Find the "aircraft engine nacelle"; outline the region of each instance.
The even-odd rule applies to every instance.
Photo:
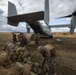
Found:
[[[71,34],[75,33],[74,32],[74,31],[76,24],[76,16],[72,16],[71,21],[70,33]]]

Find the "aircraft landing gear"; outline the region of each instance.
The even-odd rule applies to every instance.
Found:
[[[52,35],[48,37],[50,37],[52,40],[53,36],[54,35]]]

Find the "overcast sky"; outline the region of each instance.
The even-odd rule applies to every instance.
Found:
[[[20,23],[18,27],[12,27],[8,25],[6,25],[7,23],[7,19],[4,17],[1,16],[6,16],[7,18],[8,14],[7,16],[8,12],[7,13],[8,9],[8,1],[9,1],[15,4],[17,9],[18,14],[22,14],[30,12],[41,11],[43,10],[44,12],[44,1],[46,0],[0,0],[0,23],[1,27],[0,25],[0,31],[22,31],[24,29],[26,32],[26,27],[25,23]],[[53,24],[51,25],[55,24],[53,25],[58,24],[65,24],[68,23],[66,24],[70,23],[70,19],[53,19],[60,16],[62,16],[70,14],[75,11],[76,5],[76,0],[49,0],[50,8],[50,25]],[[64,29],[59,28],[55,28],[51,30],[54,31],[69,31],[69,29],[67,28],[62,28]]]

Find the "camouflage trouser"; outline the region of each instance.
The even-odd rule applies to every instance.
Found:
[[[56,74],[56,62],[55,58],[50,58],[52,59],[48,62],[49,70],[48,75],[54,75],[55,72]]]

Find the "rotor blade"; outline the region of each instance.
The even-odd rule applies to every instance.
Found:
[[[66,16],[58,17],[59,18],[65,18],[69,17],[76,16],[76,11],[73,12],[73,13]]]
[[[69,15],[60,17],[57,18],[63,18],[72,17],[72,14]]]

